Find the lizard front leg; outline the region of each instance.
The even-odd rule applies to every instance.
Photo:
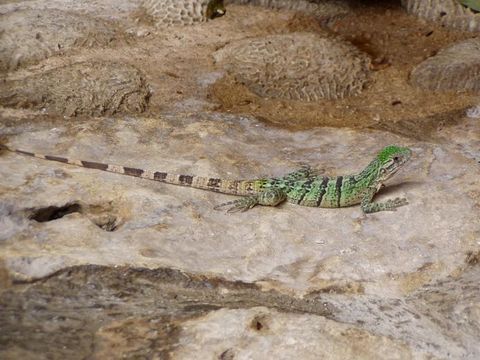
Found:
[[[233,205],[227,211],[228,213],[243,212],[248,210],[252,208],[257,205],[270,206],[276,206],[282,202],[286,200],[287,197],[285,192],[280,189],[275,188],[271,188],[258,193],[253,195],[243,197],[237,200],[221,204],[214,207],[215,211],[219,209],[226,206]]]
[[[397,198],[388,200],[385,202],[373,202],[372,200],[377,191],[376,187],[369,187],[363,197],[361,203],[361,207],[364,213],[372,213],[382,211],[396,211],[396,208],[404,205],[408,204],[407,198]]]

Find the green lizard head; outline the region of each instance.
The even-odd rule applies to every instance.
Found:
[[[378,166],[378,179],[381,182],[385,181],[394,175],[398,170],[402,166],[411,158],[412,152],[409,148],[393,145],[389,145],[382,149],[378,154],[376,159]]]
[[[207,19],[213,19],[217,17],[221,17],[221,16],[225,15],[226,11],[224,4],[224,0],[210,0],[207,6],[206,15]]]

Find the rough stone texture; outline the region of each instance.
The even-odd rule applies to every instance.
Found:
[[[138,7],[142,0],[61,0],[33,0],[21,1],[14,0],[8,1],[1,1],[0,13],[5,14],[9,12],[21,10],[41,10],[45,12],[52,10],[60,10],[82,14],[89,14],[98,17],[117,21],[120,20],[126,20]]]
[[[362,328],[373,333],[400,338],[405,343],[417,343],[417,349],[433,355],[438,358],[471,359],[477,359],[480,355],[480,350],[477,345],[479,337],[479,319],[480,294],[478,280],[480,269],[478,265],[479,252],[471,252],[466,255],[463,267],[447,278],[424,285],[405,298],[389,298],[367,295],[353,297],[340,294],[323,294],[322,300],[334,309],[329,317],[343,323],[352,324],[362,324]],[[408,331],[402,331],[399,337],[400,328],[408,328]]]
[[[438,54],[427,59],[416,67],[412,72],[410,78],[412,84],[424,89],[439,91],[469,91],[480,92],[480,39],[474,38],[453,45],[445,49],[441,50]]]
[[[389,275],[414,273],[431,262],[439,267],[430,273],[434,277],[448,274],[463,262],[464,254],[475,247],[479,230],[477,180],[480,170],[461,155],[445,148],[419,144],[413,147],[415,159],[403,172],[411,181],[391,188],[389,196],[405,196],[412,202],[395,213],[381,213],[365,217],[358,207],[337,210],[308,208],[285,204],[278,208],[260,207],[239,216],[230,216],[212,210],[213,206],[232,197],[84,169],[9,154],[2,156],[3,209],[11,229],[4,244],[7,268],[20,276],[32,277],[43,276],[69,265],[96,263],[109,265],[129,263],[152,267],[170,266],[195,272],[223,274],[228,279],[251,282],[262,281],[266,287],[294,288],[301,293],[314,289],[335,286],[358,292],[385,290],[384,277]],[[323,129],[297,133],[267,129],[251,120],[204,114],[201,121],[173,116],[154,120],[105,122],[97,125],[83,124],[82,132],[69,139],[70,128],[57,125],[54,132],[33,129],[10,140],[13,146],[46,153],[174,172],[240,178],[282,174],[299,167],[301,161],[320,166],[328,173],[347,174],[361,169],[381,147],[389,143],[406,143],[401,138],[382,133],[363,134],[345,130]],[[41,236],[48,242],[50,253],[39,257],[42,241],[17,247],[21,239]],[[72,213],[57,220],[50,214],[53,206],[59,208],[52,213]],[[12,128],[12,132],[19,133],[22,128]],[[400,173],[395,183],[403,182]]]
[[[339,40],[308,33],[290,33],[292,34],[273,35],[260,38],[243,40],[228,45],[214,54],[216,62],[221,63],[241,82],[245,84],[250,90],[262,96],[308,101],[316,101],[322,98],[331,99],[336,99],[359,94],[368,80],[370,59],[363,53],[350,44]]]
[[[83,114],[94,115],[114,114],[118,112],[127,113],[137,113],[145,110],[149,95],[149,89],[144,76],[141,71],[129,64],[116,62],[94,62],[88,61],[52,69],[39,74],[29,76],[18,80],[6,81],[0,90],[0,104],[9,107],[40,109],[45,109],[49,112],[71,116]]]
[[[0,356],[4,359],[36,359],[39,355],[77,359],[92,355],[96,357],[123,358],[156,356],[179,359],[204,358],[230,358],[261,359],[270,354],[282,359],[292,359],[295,350],[302,358],[315,359],[326,350],[331,359],[407,359],[450,358],[477,359],[480,354],[477,344],[480,321],[478,279],[480,272],[478,253],[467,253],[465,267],[448,278],[425,285],[403,299],[358,294],[353,295],[338,293],[338,289],[315,293],[299,298],[279,293],[273,290],[265,291],[255,285],[190,274],[170,269],[136,269],[120,267],[82,266],[62,270],[45,279],[3,290],[0,294]]]
[[[170,269],[160,269],[152,270],[117,267],[83,266],[63,270],[43,280],[0,292],[0,330],[0,358],[5,359],[38,359],[39,354],[55,358],[82,359],[92,354],[99,358],[128,358],[144,356],[150,358],[156,355],[162,359],[167,358],[169,353],[179,346],[179,334],[184,321],[204,315],[211,311],[222,308],[250,308],[261,305],[287,312],[297,312],[310,313],[317,316],[329,314],[328,308],[318,299],[306,301],[272,291],[266,292],[254,285],[237,282],[226,282],[221,279],[194,275]],[[17,319],[21,312],[22,320]]]
[[[341,0],[333,1],[325,1],[321,0],[317,1],[295,0],[226,0],[224,4],[244,4],[268,7],[269,8],[281,10],[293,10],[302,12],[308,15],[313,16],[326,22],[336,19],[349,13],[350,12],[350,8],[346,2]]]
[[[452,340],[457,343],[462,351],[459,357],[472,358],[472,359],[480,357],[480,350],[478,347],[478,342],[480,334],[480,293],[479,289],[480,269],[480,252],[472,253],[467,254],[466,261],[472,267],[463,272],[454,275],[423,287],[415,292],[407,298],[407,303],[414,307],[428,319],[442,329],[448,329],[452,331]]]
[[[166,27],[174,25],[191,25],[195,23],[207,21],[211,16],[209,14],[209,7],[214,5],[223,7],[222,1],[214,0],[144,0],[141,6],[147,15],[153,18],[156,25],[160,27]]]
[[[344,325],[319,317],[308,315],[283,314],[266,308],[254,308],[250,310],[230,310],[224,309],[213,312],[206,316],[198,319],[189,320],[182,324],[179,341],[182,346],[173,352],[173,358],[178,359],[210,358],[225,359],[357,359],[408,359],[413,358],[412,351],[404,344],[383,336],[376,336],[355,326]],[[229,324],[228,328],[223,327],[225,323]]]
[[[379,198],[406,196],[411,203],[395,212],[364,216],[358,206],[344,209],[314,209],[285,204],[276,209],[260,207],[232,217],[211,208],[233,197],[17,156],[9,153],[0,154],[0,359],[56,359],[280,358],[317,358],[326,352],[331,359],[385,358],[418,359],[479,359],[479,271],[480,245],[479,202],[480,121],[465,116],[467,108],[478,104],[478,96],[427,91],[408,85],[408,73],[426,54],[471,36],[430,23],[427,27],[391,2],[369,2],[369,6],[352,6],[353,13],[335,29],[376,57],[386,56],[389,65],[371,74],[374,80],[361,95],[336,101],[305,102],[259,98],[239,84],[221,90],[233,94],[240,88],[249,96],[234,98],[244,106],[231,112],[265,115],[250,109],[278,109],[269,119],[285,115],[284,130],[266,126],[250,117],[229,114],[230,108],[220,106],[207,89],[224,74],[211,60],[212,53],[222,45],[244,39],[294,31],[323,32],[316,18],[290,11],[230,4],[226,17],[169,32],[134,24],[136,0],[34,0],[0,4],[0,13],[27,8],[76,11],[129,24],[139,36],[101,48],[80,48],[5,75],[8,83],[87,61],[96,64],[99,60],[132,65],[144,72],[153,93],[146,117],[125,116],[67,119],[40,111],[0,107],[0,141],[34,150],[149,168],[236,178],[282,174],[308,162],[329,174],[345,174],[361,168],[379,148],[391,142],[411,146],[416,156],[393,180]],[[325,124],[348,126],[376,127],[388,123],[383,132],[325,128]],[[307,122],[307,113],[319,120]],[[292,124],[303,124],[303,132]]]
[[[408,12],[425,19],[438,22],[444,25],[461,30],[476,32],[480,31],[480,14],[474,12],[468,8],[463,6],[455,0],[402,0],[402,5]]]
[[[117,32],[113,23],[86,15],[54,9],[50,9],[47,11],[27,9],[8,12],[0,17],[0,70],[13,70],[20,66],[36,63],[51,56],[64,53],[75,47],[90,47],[107,45],[117,37]]]
[[[476,359],[476,286],[465,267],[475,269],[480,231],[478,179],[480,168],[451,148],[425,143],[410,144],[406,139],[384,133],[323,128],[295,133],[267,128],[250,119],[216,114],[199,114],[189,117],[168,115],[153,119],[106,119],[100,122],[81,121],[71,125],[24,121],[3,126],[1,132],[10,135],[9,144],[32,150],[153,169],[238,178],[282,174],[306,162],[319,166],[328,174],[345,174],[361,169],[378,149],[389,143],[409,144],[416,154],[411,164],[400,173],[382,197],[406,196],[411,203],[393,213],[386,212],[365,216],[358,207],[339,209],[316,209],[286,204],[277,208],[261,207],[233,216],[212,210],[213,206],[232,197],[8,154],[0,156],[1,249],[3,267],[12,282],[51,277],[1,294],[0,298],[5,316],[1,350],[14,359],[20,351],[49,353],[51,341],[64,344],[59,351],[66,357],[72,347],[82,354],[93,346],[99,355],[112,351],[120,357],[171,351],[186,359],[203,344],[205,354],[237,354],[241,359],[269,352],[291,351],[279,345],[291,340],[307,359],[328,345],[336,358],[383,358],[388,346],[398,358],[448,357]],[[433,304],[430,288],[449,295],[437,310],[421,305],[424,298]],[[182,272],[119,269],[118,264],[134,268],[176,267]],[[103,264],[110,268],[77,268],[61,271],[65,266]],[[279,309],[286,314],[264,309],[249,309],[257,305]],[[220,308],[240,309],[214,312],[204,318],[198,317]],[[25,316],[21,323],[15,318],[21,308]],[[461,308],[471,317],[465,324]],[[450,274],[458,274],[450,280],[442,281]],[[31,332],[38,334],[32,343]],[[456,299],[455,309],[449,299]]]

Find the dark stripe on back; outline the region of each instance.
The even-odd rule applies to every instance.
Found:
[[[136,168],[127,167],[123,167],[124,173],[124,174],[132,176],[140,177],[144,172],[144,170]]]
[[[35,156],[34,153],[28,152],[21,150],[15,150],[15,152],[21,154],[34,157]]]
[[[341,192],[343,181],[343,176],[338,176],[336,180],[336,185],[335,189],[337,197],[337,207],[340,207]]]
[[[317,202],[316,206],[319,207],[320,207],[322,201],[327,189],[327,185],[329,181],[329,178],[324,176],[321,185],[321,191],[317,200]]]
[[[210,187],[219,187],[221,182],[221,179],[215,178],[210,178],[208,181],[207,186]]]
[[[193,176],[187,175],[180,175],[179,178],[179,182],[182,184],[187,185],[191,185],[193,181]]]
[[[55,161],[64,163],[68,163],[68,159],[61,157],[53,156],[49,155],[45,155],[45,159]]]
[[[154,180],[157,181],[164,181],[166,179],[167,175],[167,173],[163,172],[155,172],[154,175]]]
[[[108,167],[108,165],[106,164],[95,162],[85,161],[81,161],[82,166],[86,168],[96,169],[106,171]]]
[[[303,189],[303,193],[297,201],[297,204],[301,204],[301,203],[306,195],[311,191],[310,187],[312,183],[315,179],[313,178],[311,178],[305,182],[302,187]]]

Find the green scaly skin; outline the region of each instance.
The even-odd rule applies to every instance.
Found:
[[[382,211],[394,211],[396,208],[408,204],[407,200],[403,198],[398,198],[381,203],[373,202],[374,195],[383,187],[385,182],[395,174],[401,166],[405,164],[410,158],[412,153],[408,148],[391,145],[381,150],[375,158],[364,170],[357,174],[345,176],[329,177],[325,176],[311,175],[308,168],[289,174],[285,177],[257,180],[255,187],[260,189],[260,193],[221,205],[219,206],[234,205],[227,211],[231,212],[247,210],[257,205],[275,206],[284,201],[304,206],[330,208],[339,208],[360,204],[364,213],[372,213]]]
[[[328,208],[338,208],[360,204],[362,209],[366,213],[372,213],[380,211],[393,211],[398,207],[408,204],[405,198],[398,198],[381,203],[373,202],[374,195],[383,187],[385,182],[395,174],[410,158],[412,153],[410,149],[393,145],[383,148],[364,170],[357,174],[352,175],[331,177],[318,175],[309,167],[305,167],[281,177],[249,180],[233,180],[176,174],[82,160],[78,160],[52,155],[47,155],[15,149],[0,145],[4,149],[19,154],[72,165],[126,175],[177,185],[185,186],[244,197],[215,207],[217,209],[229,206],[227,212],[247,211],[257,205],[276,206],[285,201],[304,206]]]
[[[480,12],[480,0],[457,0],[459,3],[475,12]]]

